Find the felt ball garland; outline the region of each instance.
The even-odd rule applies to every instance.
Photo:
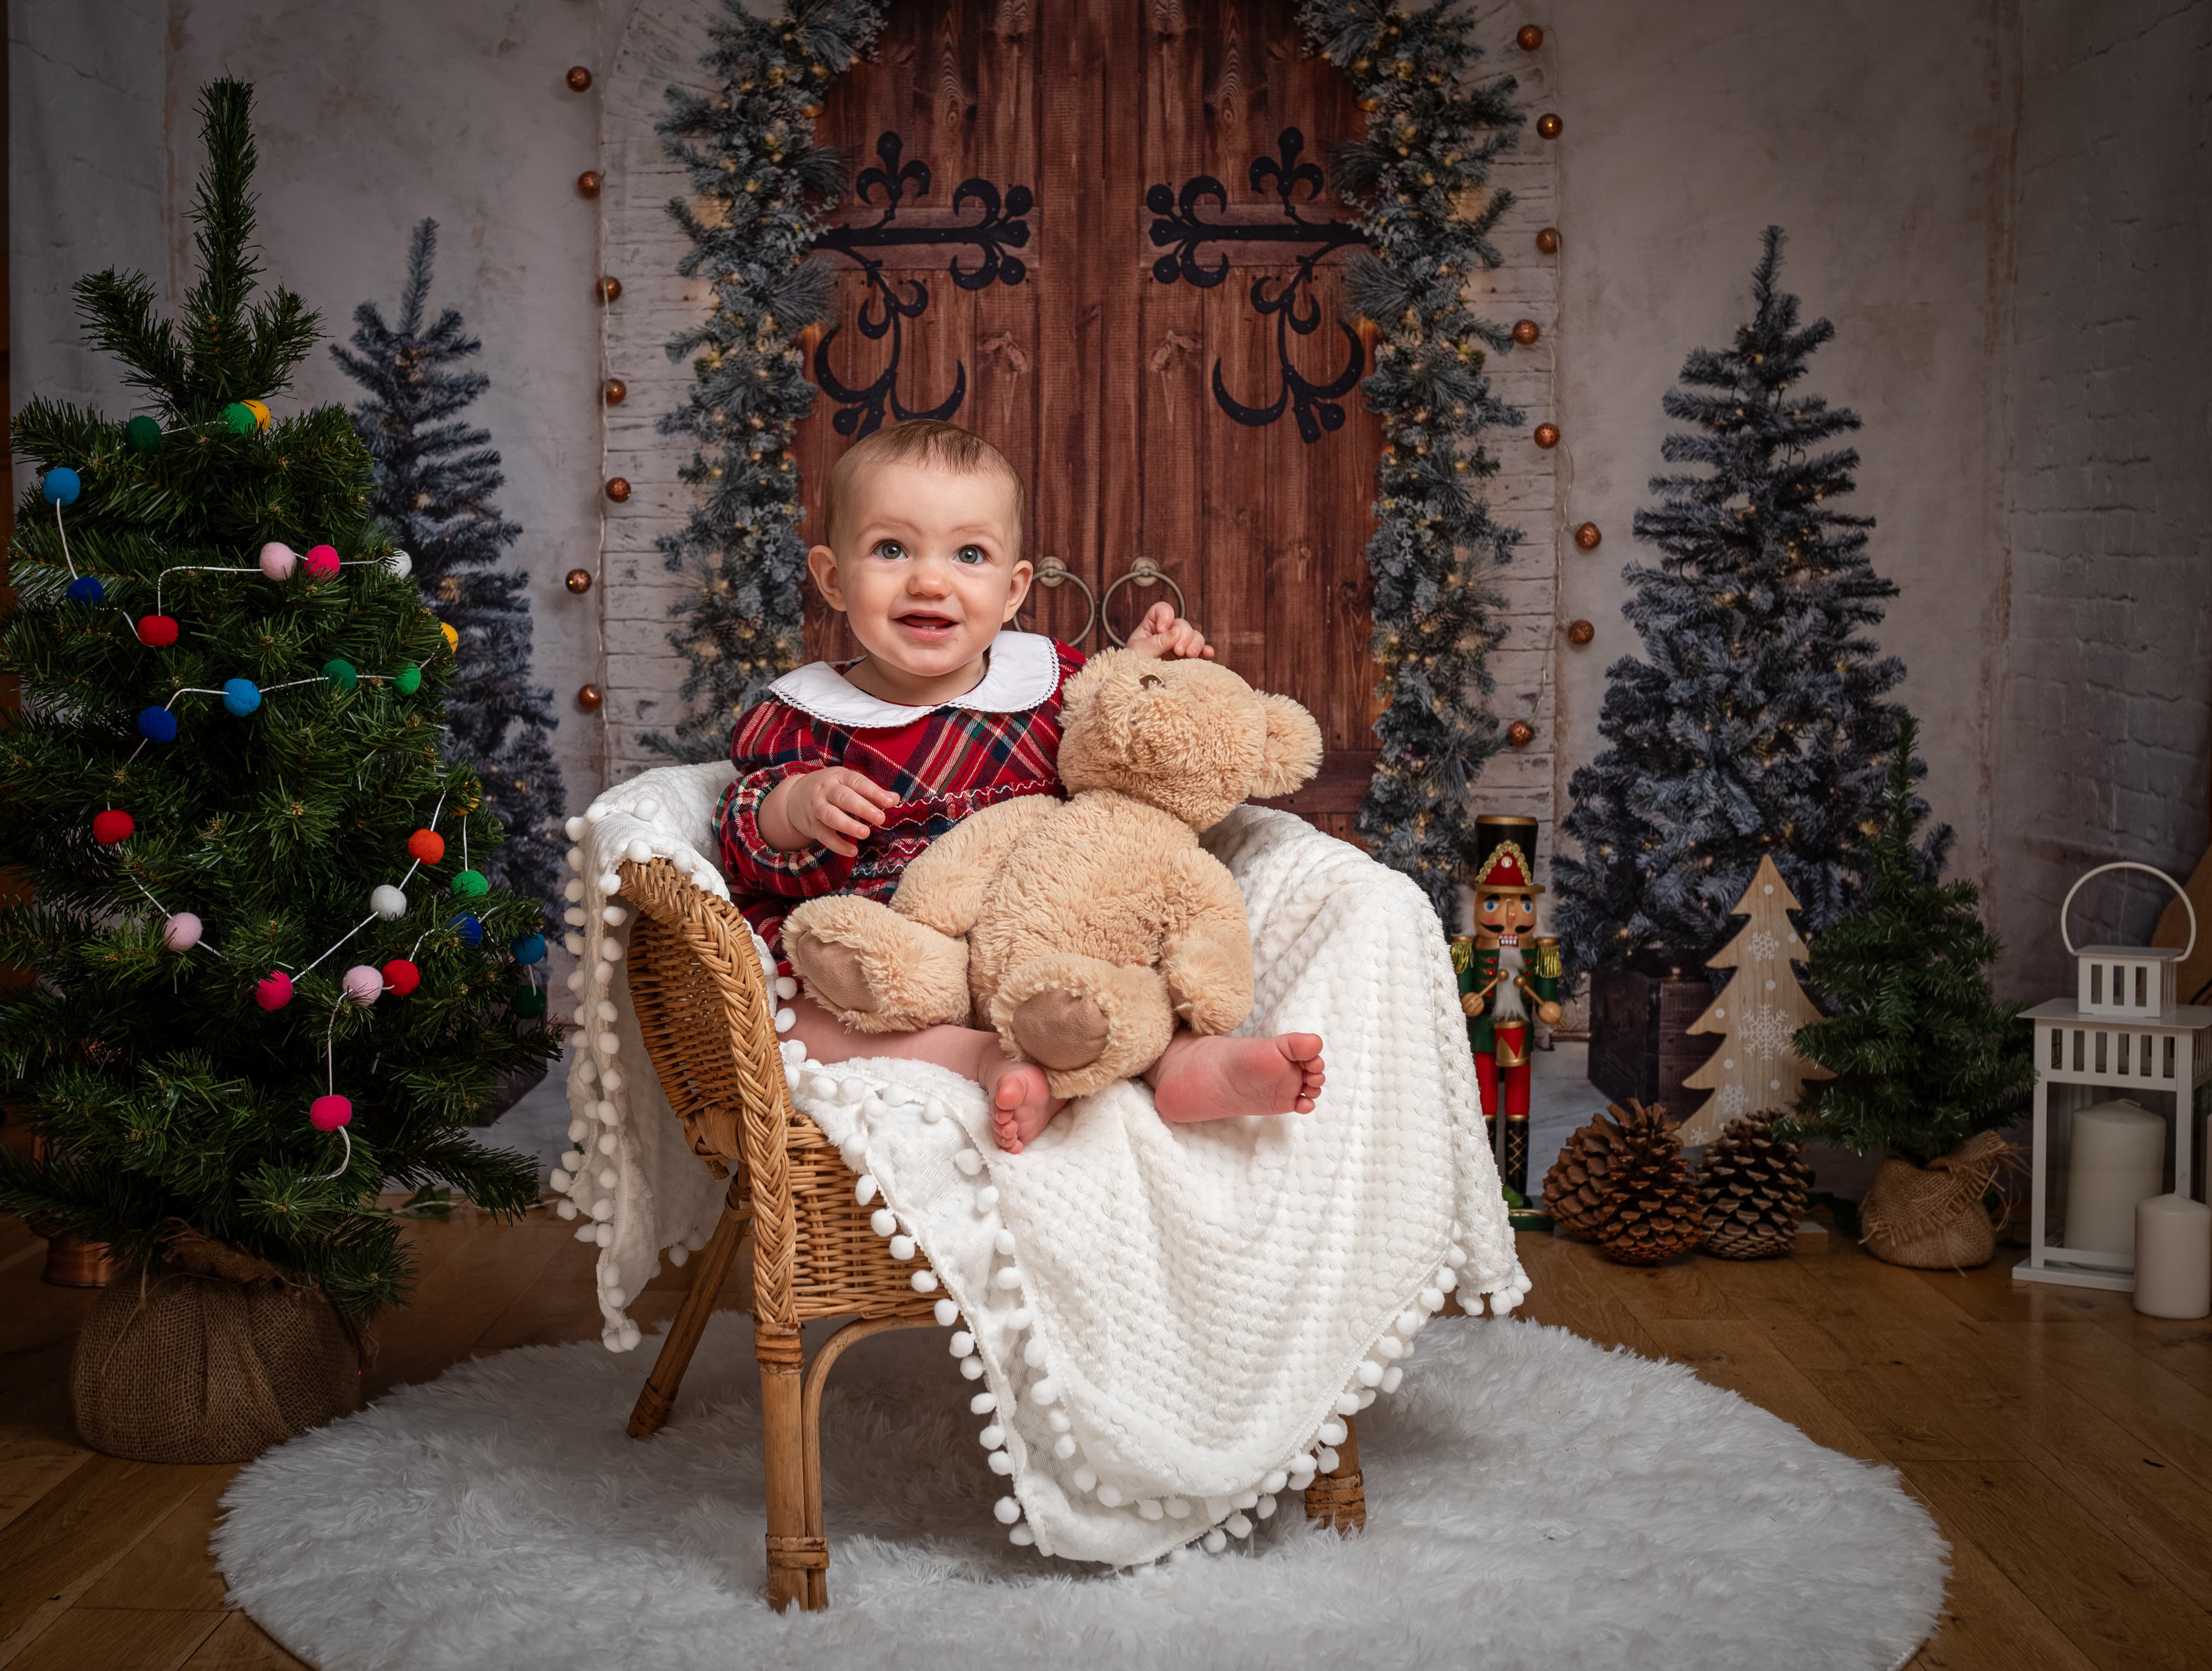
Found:
[[[118,809],[110,808],[95,814],[93,823],[93,832],[96,842],[102,845],[110,846],[118,845],[131,835],[135,828],[135,821],[129,812]]]
[[[262,546],[258,559],[258,566],[264,576],[273,581],[282,582],[289,578],[297,567],[299,560],[296,553],[282,542],[271,541]]]
[[[134,450],[144,453],[157,452],[164,438],[159,422],[150,416],[141,415],[132,417],[125,427],[125,439]]]
[[[166,648],[177,643],[179,633],[179,622],[172,616],[161,614],[149,614],[140,618],[136,628],[141,642],[152,648]]]

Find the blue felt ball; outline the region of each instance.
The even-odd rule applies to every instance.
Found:
[[[242,678],[233,678],[227,681],[223,687],[223,704],[228,711],[238,717],[252,714],[262,704],[262,692],[251,681]]]
[[[451,919],[451,924],[465,945],[474,948],[480,944],[483,937],[483,924],[474,914],[464,912]]]
[[[105,600],[105,585],[97,577],[87,575],[73,579],[67,590],[67,596],[71,602],[87,606],[98,605]]]
[[[517,939],[512,942],[511,948],[517,963],[526,966],[535,965],[544,960],[547,954],[547,945],[542,935],[532,933]]]
[[[137,716],[137,728],[143,736],[155,742],[166,743],[173,741],[178,733],[179,726],[175,715],[166,707],[149,706],[142,710]]]
[[[80,495],[82,484],[78,473],[66,467],[56,467],[46,471],[41,481],[41,493],[47,502],[58,506],[67,506],[75,502]]]

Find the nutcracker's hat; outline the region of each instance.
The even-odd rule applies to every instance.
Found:
[[[1534,882],[1532,857],[1535,844],[1536,821],[1534,818],[1486,814],[1476,819],[1476,848],[1469,877],[1470,885],[1477,893],[1510,893],[1532,897],[1546,891]]]

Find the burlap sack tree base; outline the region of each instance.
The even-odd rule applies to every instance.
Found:
[[[1995,1229],[1983,1201],[2003,1169],[2018,1164],[2022,1150],[1986,1130],[1923,1169],[1895,1157],[1885,1159],[1861,1208],[1863,1246],[1886,1262],[1913,1268],[1965,1270],[1986,1263],[1995,1255]]]
[[[156,1258],[121,1274],[101,1293],[79,1335],[70,1380],[79,1435],[94,1449],[121,1458],[173,1463],[214,1463],[248,1461],[277,1442],[362,1407],[362,1375],[374,1354],[368,1335],[319,1293],[255,1256],[179,1225],[164,1233]]]

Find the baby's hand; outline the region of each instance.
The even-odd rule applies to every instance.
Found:
[[[1194,624],[1176,615],[1173,605],[1164,600],[1152,605],[1125,645],[1127,651],[1146,658],[1212,658],[1215,653]]]
[[[856,856],[859,844],[884,822],[884,811],[897,802],[898,796],[853,768],[829,767],[786,778],[762,799],[757,817],[763,839],[773,848],[787,851],[817,844],[847,858]]]

